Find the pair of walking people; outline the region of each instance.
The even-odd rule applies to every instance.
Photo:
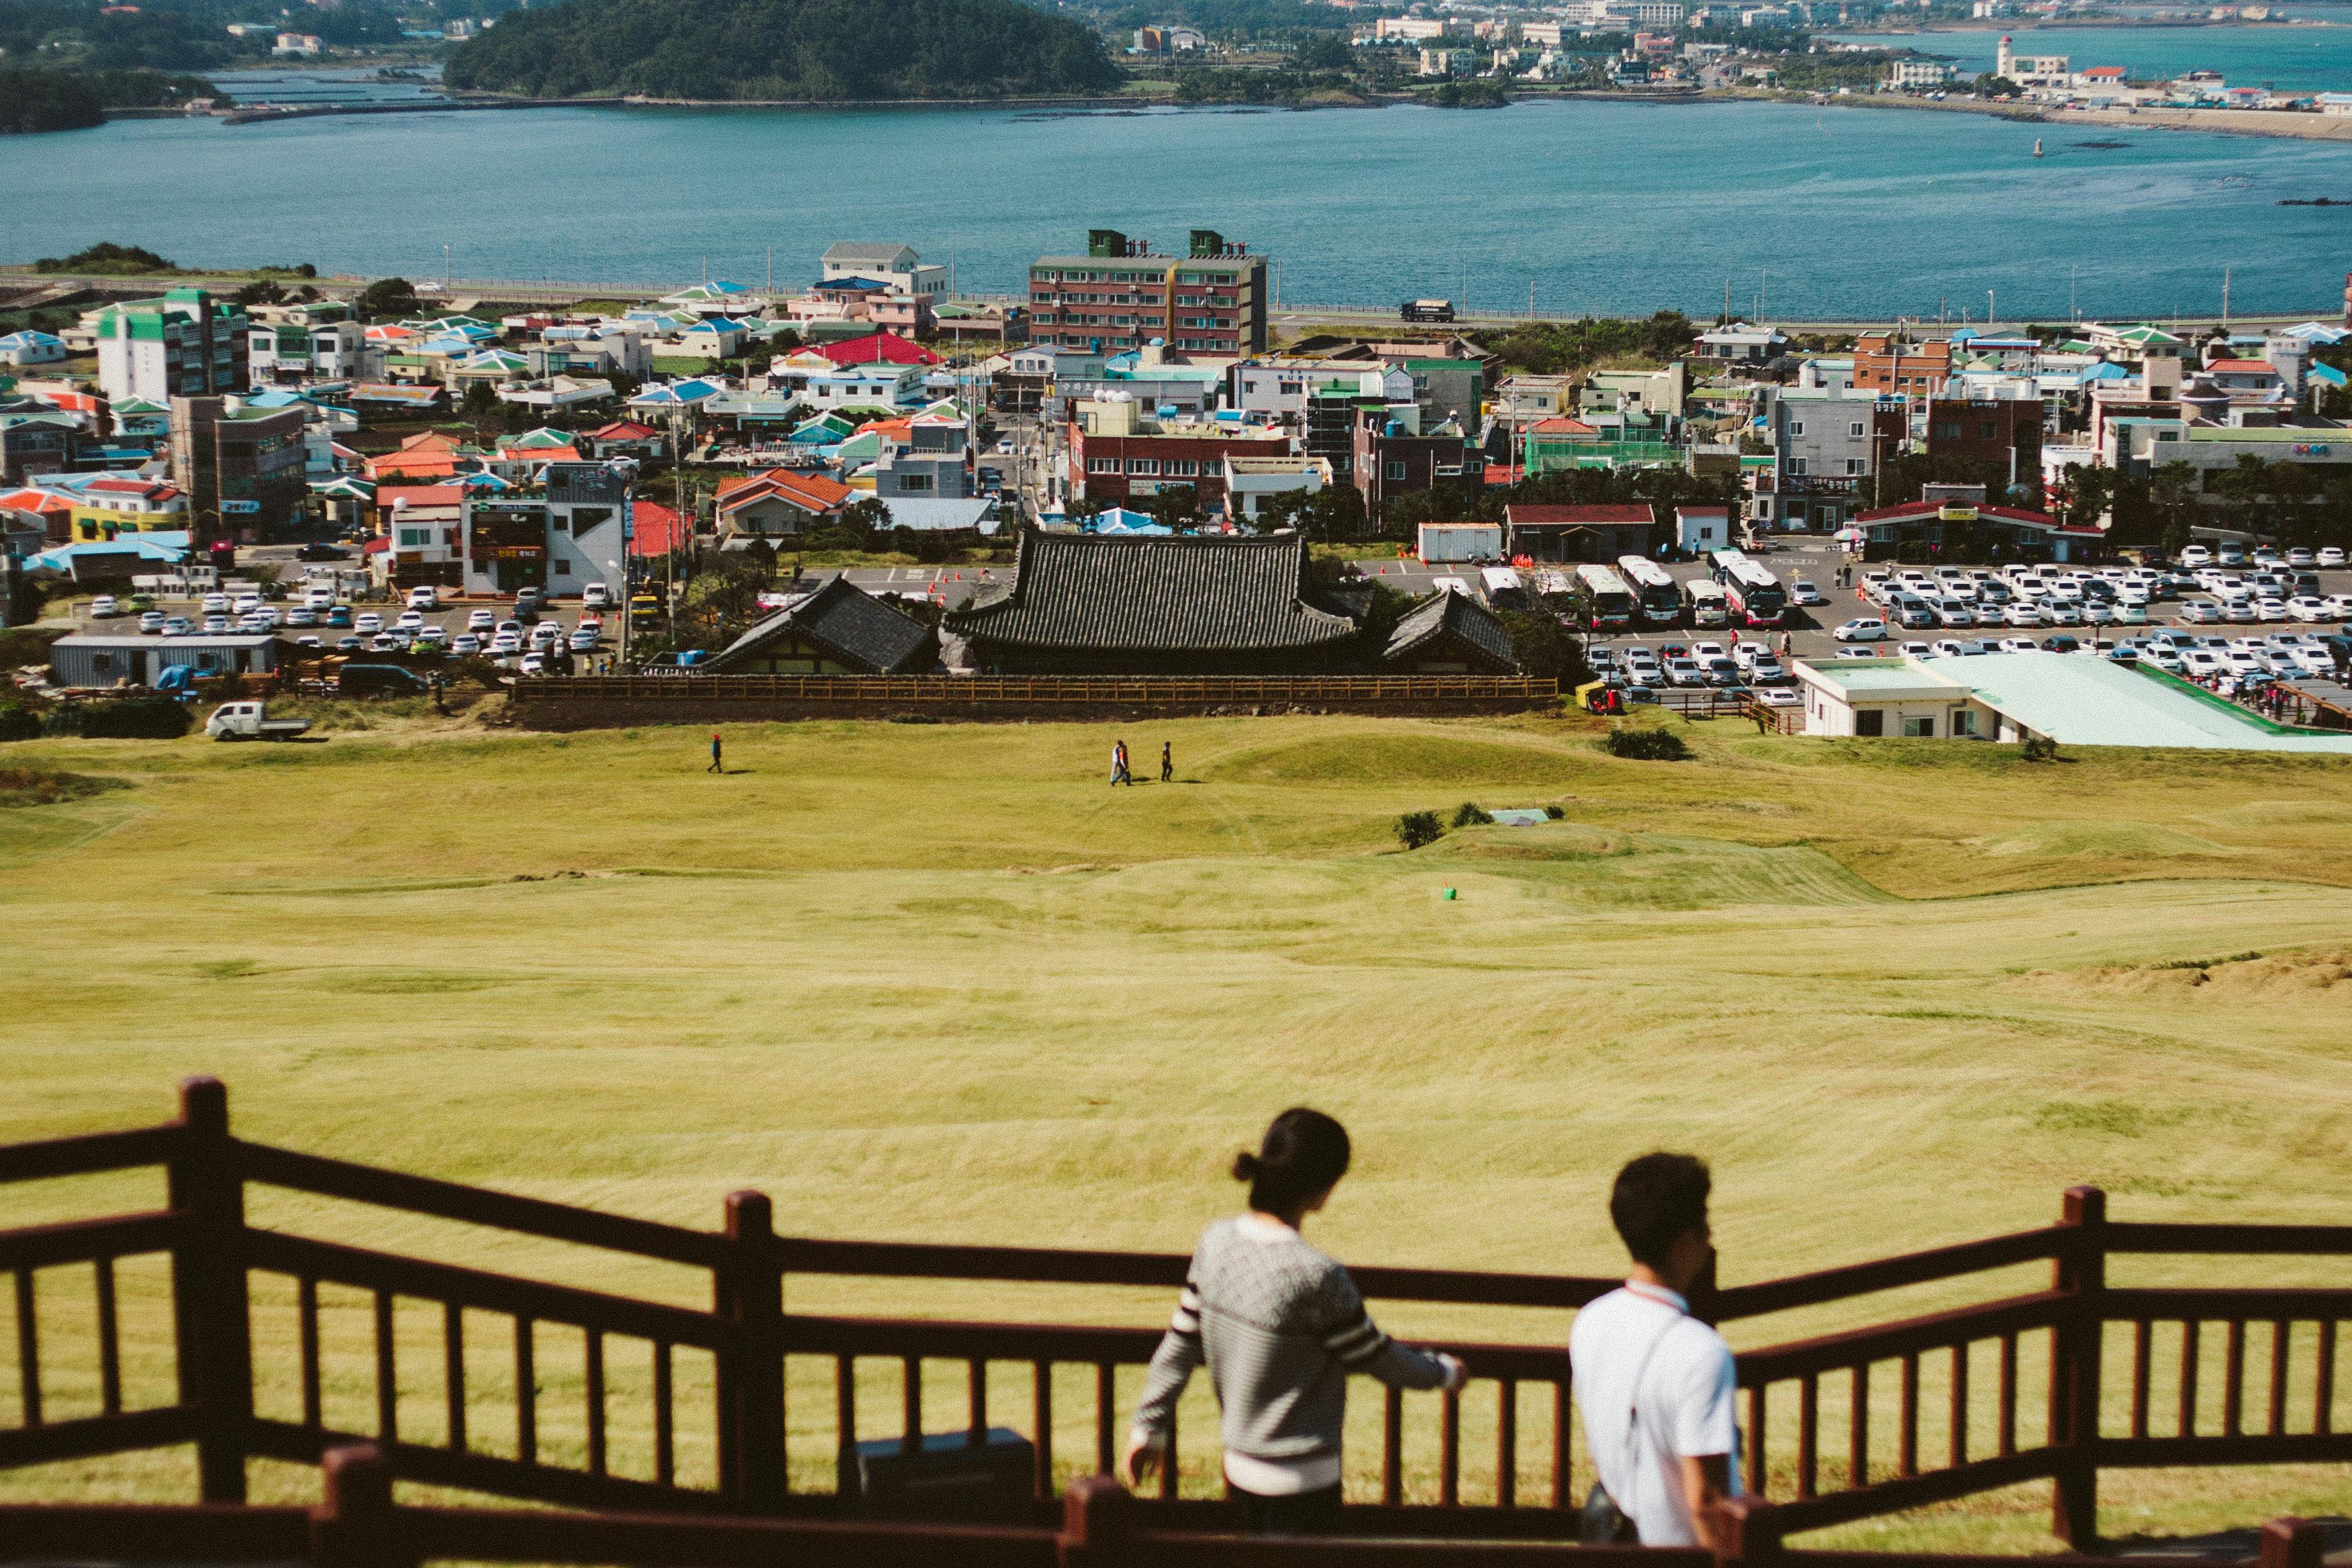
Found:
[[[1395,1342],[1375,1326],[1345,1268],[1303,1240],[1303,1223],[1324,1207],[1350,1163],[1350,1142],[1339,1122],[1318,1111],[1296,1108],[1275,1119],[1257,1152],[1237,1155],[1233,1174],[1251,1187],[1246,1213],[1213,1224],[1201,1238],[1169,1329],[1151,1361],[1125,1458],[1129,1477],[1140,1487],[1166,1464],[1175,1405],[1195,1369],[1206,1365],[1221,1406],[1224,1476],[1254,1533],[1293,1536],[1333,1531],[1340,1512],[1341,1441],[1349,1375],[1362,1373],[1395,1388],[1458,1390],[1472,1370],[1450,1354],[1423,1352]],[[1569,1352],[1599,1483],[1587,1505],[1582,1532],[1588,1543],[1711,1546],[1713,1505],[1738,1489],[1732,1353],[1719,1333],[1689,1314],[1686,1293],[1712,1263],[1706,1166],[1688,1154],[1652,1153],[1631,1162],[1617,1175],[1610,1215],[1633,1261],[1626,1284],[1582,1308],[1571,1331]]]
[[[1114,786],[1121,784],[1133,785],[1129,755],[1124,739],[1115,742],[1111,765],[1110,783]],[[1165,784],[1173,783],[1172,742],[1163,742],[1160,766],[1160,782]]]

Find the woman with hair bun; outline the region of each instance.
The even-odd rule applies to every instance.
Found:
[[[1318,1111],[1297,1107],[1274,1119],[1257,1152],[1237,1154],[1232,1174],[1250,1186],[1247,1213],[1213,1224],[1201,1237],[1171,1324],[1150,1363],[1126,1456],[1129,1476],[1139,1487],[1172,1458],[1167,1452],[1174,1408],[1195,1367],[1206,1364],[1221,1406],[1224,1474],[1255,1533],[1290,1536],[1328,1530],[1336,1523],[1341,1498],[1341,1442],[1348,1376],[1360,1372],[1402,1389],[1459,1388],[1466,1373],[1459,1360],[1398,1345],[1373,1324],[1345,1267],[1305,1243],[1299,1233],[1306,1215],[1321,1210],[1350,1162],[1350,1142],[1339,1122]]]

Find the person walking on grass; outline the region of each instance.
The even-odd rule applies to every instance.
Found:
[[[706,772],[723,775],[722,751],[722,740],[719,732],[714,731],[710,739],[710,763]]]
[[[1712,1179],[1705,1163],[1691,1155],[1654,1152],[1628,1163],[1617,1176],[1610,1201],[1611,1217],[1633,1258],[1625,1286],[1590,1303],[1578,1313],[1569,1339],[1572,1370],[1598,1481],[1585,1506],[1582,1535],[1586,1543],[1711,1548],[1717,1541],[1714,1508],[1723,1498],[1740,1495],[1734,1358],[1719,1332],[1690,1315],[1686,1293],[1710,1277],[1714,1257],[1707,1207]]]
[[[1350,1162],[1350,1141],[1338,1121],[1312,1110],[1294,1107],[1274,1119],[1257,1153],[1238,1153],[1232,1174],[1251,1184],[1246,1213],[1212,1224],[1196,1247],[1170,1328],[1151,1360],[1125,1457],[1126,1472],[1139,1489],[1167,1464],[1174,1409],[1195,1368],[1206,1364],[1221,1406],[1224,1476],[1254,1534],[1294,1535],[1327,1532],[1336,1525],[1341,1499],[1341,1440],[1349,1375],[1364,1373],[1394,1388],[1459,1389],[1466,1374],[1460,1361],[1401,1346],[1374,1326],[1345,1267],[1307,1244],[1299,1233],[1307,1215],[1322,1210]]]
[[[1171,742],[1163,742],[1160,762],[1160,782],[1165,784],[1173,783],[1172,754]]]
[[[1115,786],[1124,784],[1131,787],[1132,782],[1128,748],[1123,740],[1115,741],[1111,769],[1110,784]]]

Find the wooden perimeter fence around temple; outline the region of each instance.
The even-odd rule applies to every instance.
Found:
[[[1235,1537],[1223,1500],[1181,1497],[1173,1465],[1149,1500],[1095,1478],[1055,1494],[1056,1367],[1081,1368],[1082,1468],[1108,1472],[1121,1430],[1113,1378],[1152,1354],[1160,1328],[805,1315],[783,1310],[793,1276],[1178,1289],[1188,1260],[1173,1255],[819,1240],[776,1236],[766,1196],[731,1194],[715,1232],[636,1219],[246,1142],[231,1133],[224,1087],[203,1078],[184,1085],[180,1120],[159,1126],[0,1147],[0,1184],[161,1166],[166,1207],[0,1231],[0,1271],[12,1277],[18,1422],[0,1430],[0,1468],[193,1445],[202,1505],[0,1507],[0,1557],[398,1564],[432,1557],[560,1563],[1273,1563],[1515,1564],[1547,1560],[1700,1568],[1702,1553],[1575,1547],[1570,1370],[1560,1332],[1538,1343],[1444,1343],[1472,1368],[1470,1391],[1407,1398],[1383,1389],[1379,1493],[1344,1510],[1345,1541],[1268,1543]],[[2352,1258],[2352,1226],[2113,1221],[2097,1189],[2074,1188],[2055,1225],[1761,1283],[1701,1289],[1694,1311],[1724,1323],[2046,1263],[2048,1287],[1739,1353],[1747,1497],[1727,1516],[1723,1558],[1844,1568],[1964,1560],[1787,1550],[1787,1535],[2030,1481],[2053,1481],[2056,1531],[2078,1550],[2094,1544],[2100,1469],[2352,1460],[2336,1365],[2352,1287],[2117,1286],[2109,1263],[2145,1255]],[[977,1447],[1005,1412],[991,1410],[991,1371],[1024,1372],[1029,1496],[992,1523],[865,1518],[845,1489],[794,1489],[787,1461],[787,1358],[817,1358],[833,1368],[832,1446],[845,1484],[859,1441],[921,1447],[927,1371],[950,1363],[966,1386],[963,1438]],[[247,1193],[282,1189],[678,1266],[709,1276],[709,1310],[331,1242],[247,1222]],[[1605,1279],[1369,1267],[1352,1272],[1368,1299],[1570,1311],[1614,1285]],[[320,1289],[373,1301],[373,1421],[331,1422],[321,1391]],[[44,1338],[61,1310],[43,1271],[87,1269],[99,1368],[84,1405],[68,1413],[45,1389]],[[171,1369],[137,1388],[121,1332],[117,1265],[150,1254],[169,1267]],[[511,1327],[513,1451],[468,1439],[468,1339],[487,1315]],[[536,1347],[551,1333],[584,1346],[585,1454],[543,1450]],[[707,1482],[681,1475],[676,1360],[709,1358],[716,1462]],[[315,1510],[243,1506],[248,1458],[330,1464],[328,1502]],[[416,1366],[396,1367],[395,1307],[438,1316],[431,1434],[415,1429]],[[394,1507],[395,1478],[596,1513]],[[879,1363],[896,1373],[904,1397],[897,1431],[860,1432],[857,1385]],[[1465,1488],[1465,1401],[1494,1398],[1494,1460]],[[2273,1568],[2316,1568],[2317,1528],[2282,1521],[2264,1542]],[[281,1343],[299,1409],[259,1409],[257,1360]],[[1406,1431],[1434,1418],[1435,1482],[1407,1493]],[[291,1334],[256,1337],[256,1281],[295,1302]],[[646,1463],[616,1464],[608,1431],[619,1417],[653,1435]],[[649,1386],[625,1390],[606,1373],[610,1352],[650,1356]],[[2221,1397],[2202,1383],[2219,1348]]]
[[[1552,705],[1559,700],[1559,683],[1553,679],[1460,675],[1109,677],[681,675],[521,678],[511,688],[520,721],[540,728],[585,728],[614,723],[932,714],[971,719],[1062,719],[1278,710],[1410,714],[1499,712]]]

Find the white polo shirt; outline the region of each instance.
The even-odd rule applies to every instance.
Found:
[[[1713,1328],[1689,1316],[1684,1298],[1662,1287],[1633,1282],[1588,1304],[1575,1319],[1570,1342],[1574,1384],[1591,1456],[1602,1484],[1647,1546],[1697,1545],[1683,1483],[1680,1459],[1719,1455],[1729,1457],[1729,1494],[1741,1495],[1734,1362],[1728,1345]],[[1628,1415],[1638,1412],[1635,1426],[1629,1442]]]

